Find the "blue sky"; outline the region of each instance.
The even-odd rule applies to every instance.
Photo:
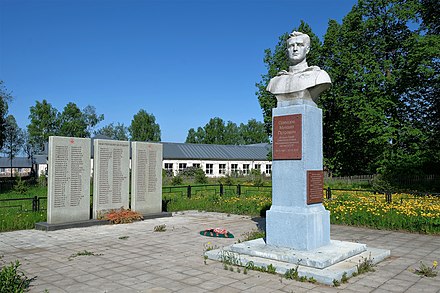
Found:
[[[20,127],[25,128],[28,123],[29,108],[37,101],[45,99],[60,111],[69,102],[74,102],[82,109],[88,105],[96,106],[97,113],[104,114],[105,119],[98,127],[119,122],[129,126],[134,115],[141,109],[153,114],[160,126],[162,141],[173,142],[184,142],[189,129],[205,125],[210,118],[217,117],[240,124],[254,118],[262,122],[262,112],[255,94],[256,90],[255,84],[266,71],[263,60],[265,49],[274,47],[280,35],[298,26],[302,18],[322,40],[330,18],[340,22],[357,0],[221,0],[217,1],[211,0],[125,0],[0,0],[0,78],[15,97],[8,111],[15,116]]]

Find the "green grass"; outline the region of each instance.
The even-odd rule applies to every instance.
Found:
[[[397,230],[434,234],[440,234],[440,198],[430,196],[416,197],[405,194],[393,194],[393,201],[390,203],[386,203],[384,195],[375,195],[365,192],[346,192],[334,192],[331,200],[324,200],[324,205],[330,212],[330,219],[332,224],[341,224],[357,226],[364,226],[378,229]]]
[[[262,209],[266,207],[271,201],[271,195],[256,191],[254,192],[248,192],[240,196],[232,195],[227,195],[221,196],[217,194],[208,192],[188,198],[185,196],[180,196],[168,197],[172,200],[168,205],[168,211],[200,210],[207,211],[249,215],[254,216],[260,215]]]
[[[440,234],[440,197],[416,197],[406,194],[393,194],[393,203],[386,203],[384,194],[374,194],[364,191],[352,192],[334,190],[332,194],[332,200],[324,200],[324,205],[330,212],[332,224],[340,224],[371,227],[376,229],[403,230],[413,232]],[[170,188],[164,187],[163,192],[163,200],[168,201],[167,212],[175,211],[196,210],[255,216],[263,215],[263,211],[271,206],[271,188],[260,188],[243,183],[241,187],[241,195],[237,195],[237,186],[224,185],[223,189],[224,193],[221,197],[219,185],[213,186],[191,186],[191,198],[187,198],[187,186],[175,187]],[[33,229],[36,222],[46,221],[46,211],[32,212],[32,200],[16,202],[0,202],[0,232],[24,229]],[[20,194],[14,191],[0,194],[0,199],[11,198],[30,198],[34,196],[46,197],[47,187],[30,187],[26,194]],[[39,204],[42,209],[46,209],[47,201],[42,199]]]
[[[1,213],[0,228],[0,232],[19,230],[28,229],[35,229],[35,223],[40,222],[46,222],[46,211],[34,212],[24,212],[18,213],[20,212],[6,211],[8,212],[2,211]]]
[[[40,199],[40,208],[43,209],[39,212],[32,212],[32,200],[6,201],[0,201],[0,232],[35,228],[35,223],[46,221],[47,216],[46,213],[46,207],[47,203],[45,199]],[[47,187],[37,186],[30,186],[25,194],[21,194],[14,190],[3,193],[0,194],[0,199],[22,199],[31,198],[35,196],[42,197],[47,197]]]

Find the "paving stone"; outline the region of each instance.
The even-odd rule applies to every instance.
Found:
[[[203,237],[197,232],[212,227],[225,227],[237,237],[256,228],[256,222],[245,216],[190,211],[183,213],[175,213],[172,218],[152,219],[131,224],[88,227],[47,232],[30,230],[0,233],[0,251],[5,255],[4,260],[8,262],[18,259],[22,264],[21,269],[29,276],[38,276],[31,288],[30,292],[67,292],[171,292],[318,292],[397,292],[401,290],[408,292],[440,292],[440,277],[432,278],[421,278],[408,270],[416,268],[421,260],[428,264],[439,257],[440,245],[440,236],[423,235],[336,225],[331,225],[331,239],[347,241],[356,241],[372,246],[391,250],[391,257],[377,266],[375,272],[351,278],[348,283],[336,288],[283,279],[278,275],[272,275],[255,271],[237,273],[237,266],[233,272],[223,269],[223,264],[211,261],[204,264],[203,254],[207,245],[221,247],[235,243],[238,239],[227,239]],[[69,256],[85,250],[104,254],[100,256],[78,256],[69,261]],[[154,227],[160,224],[166,224],[168,230],[163,233],[153,232]],[[121,236],[130,236],[126,241],[117,238]]]
[[[233,288],[228,286],[224,286],[224,287],[219,288],[215,290],[213,290],[213,292],[218,293],[232,293],[247,292],[251,292],[251,291],[242,291],[238,289]],[[253,291],[252,292],[256,292],[257,291]]]

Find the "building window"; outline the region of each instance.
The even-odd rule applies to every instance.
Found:
[[[6,173],[6,169],[4,168],[0,168],[0,173]]]
[[[205,173],[208,174],[213,174],[213,164],[206,164],[206,166]]]
[[[226,174],[226,164],[219,164],[219,174],[224,174],[222,175]]]
[[[185,163],[179,163],[179,172],[184,171],[186,168],[187,170],[187,164]]]
[[[243,164],[243,174],[245,175],[249,174],[250,168],[250,164]]]
[[[194,163],[193,166],[195,168],[201,168],[201,164],[199,163]]]
[[[238,164],[231,164],[231,174],[235,174],[234,175],[238,173]]]
[[[173,163],[165,163],[165,170],[168,171],[173,171]]]
[[[269,165],[266,165],[266,172],[265,170],[266,175],[271,175],[272,169],[271,171],[272,167],[271,169],[272,165],[271,164],[267,164]]]
[[[255,169],[258,170],[261,174],[261,164],[255,164]]]

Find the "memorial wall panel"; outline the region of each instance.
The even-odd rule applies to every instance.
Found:
[[[48,192],[47,223],[52,224],[89,220],[90,216],[90,170],[91,168],[90,155],[91,142],[89,138],[76,138],[49,136],[48,165]]]
[[[145,214],[150,213],[157,213],[161,212],[162,206],[162,158],[163,149],[162,144],[156,143],[136,142],[132,142],[132,193],[131,204],[132,210]]]
[[[129,208],[129,174],[130,162],[129,158],[130,152],[130,145],[128,141],[119,141],[100,139],[94,139],[94,158],[93,191],[93,210],[94,218],[98,218],[100,214],[110,209]]]

